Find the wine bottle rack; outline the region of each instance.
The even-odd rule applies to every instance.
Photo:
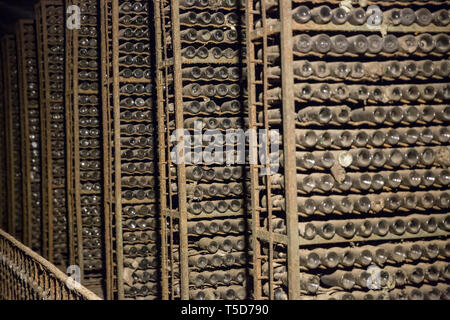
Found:
[[[157,299],[160,295],[160,286],[158,282],[159,257],[157,228],[156,161],[155,135],[156,129],[154,112],[153,65],[153,57],[150,48],[152,42],[149,31],[152,9],[151,4],[146,1],[101,1],[103,36],[102,43],[105,48],[102,52],[103,70],[103,129],[105,148],[104,152],[105,160],[105,213],[108,220],[107,230],[113,240],[106,238],[109,242],[111,259],[115,263],[108,281],[111,283],[108,295],[124,299]],[[142,256],[139,264],[135,259]]]
[[[68,160],[67,164],[68,198],[68,215],[75,225],[71,243],[75,251],[75,261],[81,268],[82,277],[85,283],[91,287],[104,288],[110,265],[105,263],[105,246],[104,229],[106,217],[102,214],[104,201],[103,176],[103,155],[101,79],[101,68],[100,9],[98,1],[68,1],[65,7],[76,6],[80,7],[80,29],[66,30],[66,79],[67,123],[67,150]]]
[[[18,89],[19,83],[17,61],[17,52],[16,37],[12,35],[3,36],[2,43],[2,55],[4,70],[3,74],[5,110],[6,116],[6,152],[8,172],[7,178],[8,210],[8,231],[17,238],[23,240],[24,232],[24,218],[22,196],[22,169],[21,165],[22,161],[21,148],[21,119]]]
[[[295,233],[298,228],[298,219],[296,205],[295,178],[295,137],[288,133],[295,132],[294,103],[294,90],[292,65],[293,61],[293,50],[288,44],[292,42],[291,4],[286,1],[278,2],[279,8],[279,36],[275,39],[270,39],[271,31],[268,25],[267,9],[265,1],[260,2],[260,14],[255,11],[256,2],[248,0],[246,8],[247,46],[247,56],[249,60],[248,77],[250,127],[256,130],[263,128],[268,132],[275,129],[281,132],[283,139],[280,147],[283,151],[284,157],[283,175],[284,187],[275,191],[271,182],[271,174],[261,178],[260,173],[262,169],[271,170],[270,163],[265,165],[255,164],[251,165],[252,225],[252,237],[254,249],[253,266],[254,299],[274,299],[277,285],[274,276],[274,269],[275,263],[280,263],[288,266],[289,299],[298,299],[300,282],[298,272],[290,270],[299,270],[298,248],[299,244],[299,238]],[[283,71],[280,78],[282,94],[281,107],[278,100],[277,106],[280,110],[280,123],[269,123],[269,114],[271,106],[266,96],[269,89],[269,63],[267,53],[270,42],[281,47],[280,53],[282,57],[276,65]],[[287,229],[287,236],[281,237],[273,232],[272,221],[276,215],[272,201],[273,195],[280,192],[284,194],[285,208],[282,217]],[[284,256],[278,258],[274,254],[274,250],[283,241],[286,247]],[[262,27],[258,38],[254,37],[256,19],[260,19]],[[258,55],[258,50],[262,50],[262,55]],[[266,157],[270,156],[266,151]]]
[[[249,81],[251,126],[281,127],[280,172],[264,181],[256,174],[258,166],[253,166],[252,187],[271,191],[266,196],[252,191],[252,227],[255,250],[254,289],[256,299],[349,299],[434,297],[443,299],[447,285],[445,278],[435,278],[429,287],[411,281],[396,283],[393,290],[382,296],[367,288],[341,287],[342,293],[329,294],[330,287],[343,285],[355,275],[337,273],[336,268],[346,268],[358,276],[367,274],[342,264],[344,256],[338,257],[335,265],[323,265],[320,269],[307,267],[306,257],[315,252],[345,252],[368,245],[376,248],[408,241],[434,246],[448,238],[448,198],[445,165],[440,156],[448,150],[448,140],[443,136],[448,128],[445,107],[439,107],[448,100],[445,68],[422,68],[436,65],[447,58],[448,48],[437,39],[447,39],[450,29],[447,23],[439,25],[436,14],[441,8],[437,2],[426,2],[426,10],[417,2],[409,2],[409,11],[416,18],[410,25],[393,25],[391,15],[394,9],[403,10],[406,2],[394,1],[373,3],[381,8],[384,23],[375,27],[349,21],[336,25],[327,14],[339,7],[332,1],[248,1],[247,8],[248,57],[253,61],[248,69]],[[362,267],[376,266],[393,281],[396,275],[384,273],[386,261],[374,261]],[[400,269],[408,269],[408,259],[400,259],[393,262]],[[428,266],[446,257],[445,253],[426,260]],[[348,50],[337,51],[337,40],[349,43]],[[425,129],[430,133],[430,139],[419,141]],[[373,52],[358,48],[365,40]],[[360,8],[356,5],[346,11],[350,16]],[[380,41],[378,52],[371,41]],[[353,76],[356,65],[362,76]],[[420,271],[430,276],[430,270],[424,267]],[[370,72],[365,72],[370,65],[378,66]],[[376,137],[384,137],[379,145]],[[282,132],[296,132],[289,136]],[[399,65],[399,74],[393,71]],[[420,47],[413,47],[417,40]],[[427,88],[428,95],[420,88]]]
[[[65,83],[64,70],[64,44],[65,38],[64,1],[43,0],[35,6],[38,54],[38,63],[40,86],[41,131],[42,161],[43,230],[44,256],[56,265],[64,269],[67,265],[71,254],[69,246],[69,228],[67,211],[66,184],[65,176],[66,172],[65,128],[64,87]]]
[[[34,20],[17,20],[13,34],[0,40],[0,154],[0,181],[6,186],[0,192],[0,227],[67,273],[79,274],[82,284],[108,300],[258,300],[449,299],[450,165],[450,13],[448,0],[386,0],[380,1],[292,0],[42,0],[34,6]]]
[[[17,51],[19,74],[20,110],[21,114],[22,140],[22,162],[23,184],[24,230],[24,243],[37,252],[41,252],[42,248],[42,212],[41,157],[41,149],[40,145],[41,139],[40,113],[39,106],[39,85],[37,63],[36,40],[36,35],[35,24],[33,20],[20,20],[16,26]]]

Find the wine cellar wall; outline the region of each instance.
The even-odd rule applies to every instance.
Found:
[[[0,36],[0,183],[0,229],[5,252],[18,240],[22,258],[32,250],[100,296],[109,300],[247,300],[450,299],[449,239],[450,125],[450,1],[223,0],[40,0],[34,7],[33,19],[20,19],[9,34]],[[30,295],[21,289],[15,294],[9,289],[0,298],[41,299],[43,294]],[[5,272],[8,285],[21,282],[14,270]]]

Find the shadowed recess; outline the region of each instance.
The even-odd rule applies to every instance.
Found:
[[[6,33],[10,33],[14,32],[15,23],[20,19],[29,18],[33,18],[34,10],[35,0],[0,0],[0,36]]]

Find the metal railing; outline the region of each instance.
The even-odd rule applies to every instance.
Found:
[[[70,278],[48,261],[27,247],[5,232],[0,229],[0,300],[101,300],[98,296]]]

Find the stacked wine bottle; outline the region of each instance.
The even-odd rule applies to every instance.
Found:
[[[111,90],[119,97],[117,101],[111,103],[111,131],[116,139],[114,147],[113,161],[116,187],[120,184],[120,189],[115,191],[121,195],[120,210],[116,202],[114,211],[121,210],[121,220],[115,221],[117,237],[121,238],[123,248],[116,247],[116,257],[121,256],[123,260],[117,259],[122,264],[118,276],[119,285],[117,289],[119,298],[152,300],[160,297],[160,287],[158,283],[159,254],[158,245],[159,241],[158,222],[156,214],[155,144],[155,133],[153,93],[153,73],[149,26],[151,25],[149,1],[120,1],[117,5],[109,2],[110,18],[118,20],[118,28],[111,30],[113,37],[117,37],[118,41],[110,43],[116,47],[117,57],[113,51],[111,57],[118,68],[112,71],[118,82],[112,85]]]
[[[1,147],[0,158],[0,181],[3,185],[7,185],[7,176],[6,153],[6,130],[0,130],[0,143]],[[5,96],[4,81],[3,77],[0,77],[0,125],[2,128],[6,128],[6,123]],[[3,201],[0,205],[0,227],[4,230],[8,230],[8,205],[9,201]],[[7,196],[6,189],[2,188],[0,191],[0,195],[1,199],[7,200]],[[0,61],[0,69],[2,73],[4,69],[3,65],[3,61]]]
[[[78,233],[78,254],[82,255],[82,259],[85,281],[93,281],[97,278],[103,278],[104,267],[103,242],[104,225],[102,212],[103,208],[103,200],[102,149],[102,112],[99,94],[100,77],[99,22],[99,8],[96,0],[79,3],[81,11],[81,28],[73,39],[78,45],[73,47],[79,50],[74,54],[78,59],[73,63],[74,68],[73,73],[77,74],[75,86],[78,94],[72,98],[79,100],[73,105],[77,106],[73,115],[79,118],[73,121],[74,138],[73,145],[74,151],[73,155],[79,154],[79,158],[74,159],[74,165],[79,175],[75,174],[74,189],[76,196],[73,205],[79,223],[81,219],[81,225],[77,225]],[[81,202],[78,207],[77,201]]]
[[[36,46],[36,34],[34,21],[30,20],[21,20],[16,27],[16,36],[18,48],[18,56],[20,100],[22,117],[22,164],[23,168],[22,173],[27,183],[23,183],[23,192],[24,206],[27,210],[24,214],[24,242],[37,252],[41,252],[42,246],[42,209],[41,158],[41,132],[40,119],[41,113],[39,107],[39,87]]]
[[[66,198],[66,170],[65,159],[66,153],[65,146],[66,142],[64,96],[64,82],[65,78],[64,69],[65,38],[64,7],[62,2],[41,1],[36,8],[36,16],[38,36],[38,55],[40,78],[41,83],[40,90],[42,117],[41,116],[43,164],[45,162],[43,173],[43,180],[44,238],[45,254],[50,261],[63,268],[68,265],[69,251],[68,244],[69,238],[68,234]]]
[[[373,298],[448,299],[448,241],[449,223],[448,163],[450,110],[446,103],[450,97],[449,60],[448,10],[430,5],[425,8],[417,5],[407,7],[379,4],[380,16],[363,7],[347,8],[333,4],[292,3],[293,59],[292,63],[296,119],[295,140],[295,156],[297,197],[295,203],[299,218],[298,233],[300,237],[300,297],[307,299],[369,299]],[[278,44],[257,51],[257,58],[267,60],[268,90],[257,92],[259,102],[266,98],[273,109],[258,114],[258,122],[266,119],[273,126],[282,125],[282,108],[278,108],[283,98],[281,59],[284,55]],[[274,233],[287,234],[287,225],[282,213],[286,211],[286,199],[284,193],[271,197],[272,209],[281,212],[272,216],[271,226]],[[282,262],[274,267],[274,278],[280,286],[275,289],[274,299],[287,299],[289,286],[286,265]],[[277,1],[265,1],[267,17],[266,25],[274,27],[279,23],[280,11]],[[271,183],[283,190],[286,179],[283,171],[271,177]],[[387,34],[380,36],[374,32],[383,28],[372,21],[379,16],[383,18],[381,24],[387,28]],[[270,155],[279,159],[282,170],[290,154]],[[285,256],[282,249],[274,251],[276,256]],[[255,21],[255,27],[261,27],[262,19]],[[332,287],[344,292],[332,293]],[[279,141],[285,141],[282,133]]]
[[[246,6],[247,24],[247,34],[252,35],[247,44],[248,61],[249,121],[250,128],[259,134],[259,140],[256,146],[259,156],[257,162],[250,163],[250,172],[251,184],[248,192],[252,199],[251,214],[252,221],[251,230],[253,254],[253,299],[298,299],[297,295],[290,298],[282,287],[281,279],[274,276],[281,272],[287,283],[287,264],[295,269],[295,258],[298,254],[297,246],[287,247],[286,241],[281,241],[277,234],[277,226],[297,225],[296,209],[284,206],[284,210],[279,210],[275,205],[274,200],[287,198],[290,190],[292,199],[296,196],[285,183],[296,173],[293,168],[289,174],[288,170],[279,164],[281,159],[270,152],[276,152],[272,146],[278,146],[279,150],[284,150],[288,147],[293,147],[293,143],[287,143],[288,137],[293,137],[295,127],[292,122],[292,109],[294,102],[288,101],[284,94],[293,95],[282,88],[282,81],[286,84],[286,76],[282,75],[281,71],[292,70],[292,59],[279,59],[280,50],[283,46],[281,34],[277,34],[273,26],[282,22],[281,5],[290,6],[289,2],[273,1],[248,1]],[[280,100],[271,98],[275,96],[286,99],[282,104]],[[289,57],[289,52],[285,53],[283,48],[283,56]],[[286,26],[286,32],[290,32],[290,26]],[[298,274],[294,278],[298,283]],[[289,256],[291,263],[286,260]]]
[[[7,147],[8,185],[9,204],[8,208],[9,214],[9,229],[12,234],[19,239],[23,239],[23,200],[22,195],[21,136],[21,120],[19,98],[18,77],[17,54],[16,38],[12,35],[7,35],[2,40],[2,51],[4,70],[5,101],[7,137],[8,141]]]

